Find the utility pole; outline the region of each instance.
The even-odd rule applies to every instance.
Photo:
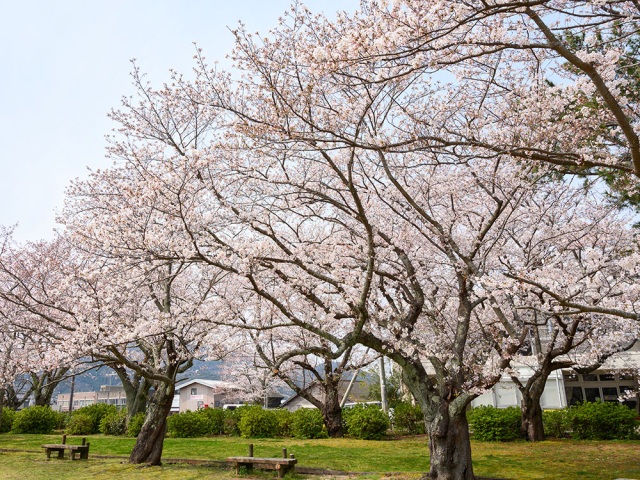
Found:
[[[354,373],[352,376],[340,403],[340,408],[343,408],[350,393],[352,389],[354,383],[360,371],[359,367]]]
[[[386,378],[384,362],[384,358],[382,355],[379,359],[379,370],[380,382],[381,398],[382,410],[386,413],[388,413],[388,405],[386,385]]]
[[[69,413],[70,415],[73,409],[73,401],[75,385],[75,373],[72,377],[70,393],[69,402]]]

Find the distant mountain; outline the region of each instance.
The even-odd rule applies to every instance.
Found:
[[[100,367],[75,376],[75,392],[99,391],[101,386],[106,385],[120,385],[121,383],[114,371],[107,367]],[[193,367],[178,377],[178,382],[189,379],[197,378],[217,380],[220,376],[221,361],[195,361]],[[70,393],[72,379],[70,377],[59,384],[54,396],[60,393]]]

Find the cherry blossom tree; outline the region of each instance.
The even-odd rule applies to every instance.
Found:
[[[240,94],[224,97],[225,80],[203,66],[202,78],[213,83],[208,103],[236,114],[239,132],[253,140],[249,148],[260,153],[251,162],[230,164],[224,171],[243,170],[243,180],[253,176],[252,191],[265,192],[262,220],[258,216],[260,197],[238,214],[256,226],[260,221],[264,231],[276,245],[285,243],[273,226],[280,222],[299,235],[301,221],[292,221],[302,205],[279,201],[287,196],[334,208],[313,210],[314,226],[331,221],[348,231],[351,243],[367,239],[368,257],[360,257],[361,266],[372,260],[378,267],[370,272],[381,277],[377,302],[369,289],[366,297],[382,312],[396,312],[394,328],[387,317],[369,331],[374,315],[367,311],[366,327],[357,332],[358,341],[388,355],[402,366],[415,397],[421,402],[431,437],[432,476],[439,478],[472,478],[464,409],[479,389],[486,388],[497,380],[497,372],[506,366],[524,337],[505,339],[501,318],[513,317],[521,308],[533,309],[539,300],[525,298],[521,306],[504,300],[488,311],[483,307],[489,300],[478,291],[493,277],[517,290],[520,285],[504,273],[508,266],[500,257],[511,255],[517,235],[507,235],[510,228],[523,226],[529,196],[544,204],[547,215],[558,215],[559,204],[552,190],[578,192],[561,182],[548,182],[544,168],[524,167],[516,149],[494,148],[496,139],[513,135],[517,128],[530,126],[505,114],[511,110],[513,97],[498,97],[481,81],[439,85],[425,77],[385,74],[383,57],[363,57],[369,62],[304,62],[324,47],[339,56],[344,49],[330,39],[332,24],[326,27],[306,18],[296,17],[275,34],[275,39],[257,41],[240,31],[236,58],[247,80],[237,87]],[[297,255],[295,248],[279,251],[306,272],[316,275],[315,251]],[[538,150],[564,126],[555,125],[556,130],[525,137]],[[500,78],[503,87],[523,92],[531,86],[520,78]],[[331,245],[349,258],[356,257],[343,242]],[[503,339],[499,357],[493,357],[487,346]],[[505,130],[497,130],[493,119],[501,114],[508,120]],[[327,245],[333,241],[334,231],[320,242],[311,238],[306,243]],[[429,242],[435,251],[418,250],[417,242]],[[600,223],[601,218],[586,215],[584,224]],[[473,142],[463,136],[477,133],[485,139]],[[481,115],[486,101],[493,111],[486,118]],[[622,219],[617,223],[618,233],[628,228]],[[368,269],[356,266],[366,280]],[[439,336],[449,329],[451,336],[445,340]],[[253,187],[261,179],[270,186]],[[427,358],[433,373],[421,364]],[[433,324],[422,327],[425,315]],[[400,350],[403,341],[414,349]],[[364,30],[348,29],[353,36]],[[414,332],[429,332],[428,339]],[[601,312],[619,315],[620,310]],[[333,316],[346,317],[344,310]]]
[[[113,140],[111,151],[124,166],[125,178],[143,179],[126,193],[134,198],[161,202],[168,221],[157,225],[165,234],[170,221],[170,246],[161,234],[139,236],[125,245],[130,254],[194,261],[228,274],[229,301],[247,292],[279,313],[276,318],[266,309],[244,302],[250,329],[282,328],[303,329],[330,343],[336,359],[359,343],[389,357],[403,368],[404,379],[422,408],[430,437],[431,475],[435,478],[473,478],[465,410],[472,399],[496,382],[528,334],[524,328],[513,338],[506,327],[524,310],[538,310],[552,295],[534,295],[531,265],[514,262],[520,236],[535,237],[535,227],[563,214],[577,222],[575,231],[560,232],[546,239],[547,251],[558,255],[558,264],[572,265],[562,242],[572,242],[571,234],[603,223],[603,217],[578,209],[588,192],[551,177],[548,170],[528,162],[515,150],[493,148],[491,142],[450,140],[455,133],[467,128],[484,135],[512,135],[521,119],[502,132],[469,99],[482,98],[487,85],[476,81],[462,97],[459,83],[430,85],[426,78],[400,74],[370,78],[384,59],[344,64],[302,61],[319,54],[318,48],[335,47],[327,25],[294,16],[293,25],[284,25],[269,39],[258,42],[239,30],[236,61],[244,76],[239,80],[208,68],[199,54],[200,74],[194,83],[173,76],[174,86],[154,91],[134,73],[141,103],[128,102],[112,116],[121,124],[120,136]],[[570,286],[584,280],[582,272],[570,267],[559,271],[548,270],[534,282],[548,289],[557,287],[560,274]],[[612,296],[602,287],[603,315],[619,315],[634,299],[630,295]],[[617,239],[629,223],[611,211]],[[508,111],[504,99],[487,94],[499,114]],[[524,88],[520,78],[507,78],[509,88]],[[532,146],[548,139],[541,134],[527,137]],[[529,211],[534,200],[542,213],[533,220]],[[608,243],[612,234],[609,229],[595,241]],[[593,277],[597,284],[607,280],[606,274]],[[631,269],[636,261],[632,252],[627,260]],[[619,250],[612,262],[626,257]]]
[[[492,294],[489,300],[494,301],[495,295],[505,295],[504,301],[530,306],[520,309],[512,319],[502,318],[507,334],[519,342],[526,337],[523,347],[513,358],[513,367],[527,366],[533,374],[521,381],[518,368],[509,369],[511,377],[522,394],[522,432],[527,439],[534,441],[544,439],[540,401],[547,379],[552,372],[561,369],[572,368],[588,371],[597,368],[611,355],[631,348],[640,334],[640,324],[632,318],[627,318],[619,312],[612,315],[605,307],[613,305],[612,298],[620,298],[628,292],[626,309],[638,308],[630,284],[635,281],[619,268],[622,261],[637,248],[634,236],[612,205],[598,195],[587,194],[588,186],[571,194],[548,191],[544,204],[534,199],[527,201],[528,221],[537,227],[523,230],[517,223],[509,227],[509,234],[514,242],[509,256],[502,260],[509,266],[502,276],[516,280],[507,293],[505,279],[499,279],[500,286],[492,284],[491,279],[483,279],[483,288]],[[560,305],[544,285],[562,286],[564,298],[582,299],[593,311],[587,312]],[[549,215],[548,206],[554,203],[561,214]],[[526,276],[544,279],[540,283],[520,280]]]
[[[360,352],[353,352],[353,348],[348,348],[340,357],[334,353],[335,347],[326,340],[302,329],[291,326],[285,332],[283,328],[264,330],[249,333],[262,363],[270,369],[272,373],[297,394],[319,409],[322,414],[324,424],[330,437],[335,438],[343,436],[342,408],[341,404],[340,387],[348,372],[352,372],[370,363],[372,359]],[[310,351],[314,354],[306,353]]]
[[[603,3],[571,0],[547,0],[543,1],[465,1],[461,2],[427,1],[363,2],[361,14],[341,16],[337,22],[328,22],[300,8],[294,15],[296,23],[307,25],[309,31],[321,40],[314,45],[309,42],[297,50],[309,61],[328,71],[336,72],[355,63],[376,66],[352,78],[352,82],[383,82],[400,77],[408,77],[418,84],[444,84],[464,102],[453,101],[449,114],[458,111],[463,115],[452,115],[439,131],[427,136],[408,131],[405,141],[414,143],[431,142],[450,147],[460,143],[477,145],[512,155],[525,161],[542,161],[571,171],[603,168],[638,176],[640,172],[640,153],[637,132],[637,99],[633,67],[636,62],[633,43],[638,31],[640,11],[636,2],[624,0]],[[468,120],[456,127],[454,123],[464,116]]]
[[[176,377],[191,366],[194,358],[217,358],[222,350],[211,338],[216,334],[207,322],[215,303],[214,289],[218,279],[211,276],[212,271],[202,272],[190,265],[170,262],[133,265],[91,256],[62,237],[50,243],[31,244],[12,251],[12,255],[2,255],[3,289],[1,293],[4,300],[27,311],[29,316],[21,327],[50,339],[48,350],[41,355],[44,365],[59,365],[74,359],[87,358],[112,367],[122,375],[127,370],[140,378],[136,395],[142,393],[143,397],[152,388],[146,411],[145,421],[130,458],[132,463],[160,464],[167,418],[173,400]]]
[[[637,246],[629,232],[629,221],[614,212],[585,209],[594,193],[553,177],[557,169],[610,168],[631,175],[635,170],[634,107],[622,98],[615,76],[617,54],[566,53],[558,36],[544,26],[559,12],[588,31],[581,11],[612,17],[598,5],[557,1],[509,4],[478,2],[397,2],[388,9],[365,3],[362,14],[329,22],[299,7],[265,40],[238,29],[234,58],[239,76],[210,69],[199,51],[197,77],[192,83],[174,73],[170,83],[154,91],[134,69],[138,100],[129,99],[111,116],[120,126],[108,152],[119,165],[73,186],[64,221],[75,243],[119,281],[105,288],[109,299],[136,311],[116,316],[137,319],[153,299],[157,309],[136,326],[153,335],[165,335],[178,320],[162,308],[177,303],[159,294],[159,285],[187,288],[176,272],[191,271],[190,279],[208,280],[207,298],[224,297],[226,307],[215,310],[199,296],[179,294],[197,318],[217,317],[219,324],[234,324],[236,312],[244,311],[249,331],[259,332],[277,328],[309,332],[315,342],[303,354],[339,359],[359,344],[386,355],[402,368],[404,380],[423,410],[429,438],[432,479],[474,479],[465,409],[477,395],[497,382],[526,338],[529,329],[509,330],[537,310],[562,318],[588,312],[595,317],[637,320],[637,294],[624,288],[637,268]],[[529,238],[542,254],[540,266],[523,253],[522,238]],[[121,301],[143,284],[152,287],[145,303]],[[82,331],[87,339],[104,325],[91,316],[92,326]],[[548,224],[570,226],[539,238]],[[123,328],[109,334],[124,343],[130,341]],[[296,345],[274,358],[294,358]],[[595,108],[581,108],[597,95],[602,99]],[[146,460],[159,463],[159,451],[153,448]],[[616,121],[612,136],[602,122]],[[213,347],[220,339],[209,335],[204,342]],[[164,432],[161,423],[148,426],[154,432]],[[582,250],[573,248],[578,239],[586,239]],[[602,255],[598,250],[625,244]]]

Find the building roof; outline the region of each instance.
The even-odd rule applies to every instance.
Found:
[[[349,400],[359,402],[368,400],[368,394],[369,384],[363,379],[359,380],[355,380],[348,398]],[[339,382],[338,392],[341,399],[345,392],[350,381],[350,380],[342,378]],[[314,381],[303,390],[314,390],[320,392],[322,387],[318,381]],[[294,393],[292,396],[286,399],[281,404],[281,408],[287,405],[297,398],[302,398],[300,394]]]
[[[241,388],[232,383],[218,380],[198,379],[194,379],[186,381],[180,383],[175,386],[175,390],[178,391],[183,388],[191,385],[196,383],[214,389],[223,389],[227,390],[232,389],[239,389]]]

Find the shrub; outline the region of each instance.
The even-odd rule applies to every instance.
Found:
[[[248,406],[243,406],[232,410],[228,409],[224,411],[223,429],[223,433],[227,435],[237,436],[240,435],[240,427],[239,429],[240,422],[245,412],[246,412],[252,407]]]
[[[15,410],[7,408],[3,408],[0,417],[0,433],[6,433],[11,431],[12,425],[16,414]]]
[[[54,428],[56,430],[64,430],[66,427],[67,423],[69,420],[69,413],[67,412],[62,412],[54,411],[55,416],[56,420],[56,424]]]
[[[118,411],[115,405],[111,405],[104,403],[98,403],[86,406],[74,411],[69,422],[77,415],[85,415],[91,418],[91,432],[87,433],[99,433],[100,429],[100,424],[103,417],[108,414],[115,413]]]
[[[553,410],[543,411],[543,422],[544,432],[546,436],[557,438],[567,437],[569,428],[567,416],[567,409],[562,410]]]
[[[197,411],[187,411],[185,412],[176,414],[169,417],[167,421],[168,423],[167,428],[169,433],[172,437],[181,438],[201,437],[207,435],[210,430],[210,425],[207,416]]]
[[[283,437],[288,437],[292,436],[292,413],[285,409],[277,409],[272,411],[276,418],[277,424],[277,428],[276,435]]]
[[[141,430],[145,420],[145,413],[141,412],[131,417],[128,423],[127,428],[127,436],[133,437],[137,437]]]
[[[75,413],[69,420],[66,427],[66,433],[74,435],[86,435],[94,433],[93,430],[93,418],[89,415],[81,413]]]
[[[409,434],[425,434],[425,427],[423,414],[420,407],[407,402],[398,402],[394,408],[393,415],[393,423],[395,428],[402,432],[405,432]]]
[[[47,406],[32,406],[19,411],[15,415],[11,431],[15,433],[26,434],[48,434],[52,432],[56,425],[57,421],[57,415]]]
[[[510,407],[501,409],[490,406],[480,406],[471,409],[467,414],[468,421],[474,438],[481,441],[511,441],[520,437],[521,415],[520,409],[516,407]]]
[[[381,408],[376,405],[366,405],[360,404],[343,411],[343,416],[347,431],[349,435],[359,439],[378,440],[384,438],[386,432],[389,427],[389,417]]]
[[[323,418],[321,412],[317,409],[302,408],[295,411],[291,414],[291,423],[290,425],[291,433],[295,438],[304,439],[326,438],[328,436],[324,427]]]
[[[243,437],[264,438],[272,438],[276,436],[278,428],[278,424],[276,416],[271,410],[266,410],[259,406],[255,406],[253,407],[249,407],[242,415],[239,425],[240,432]]]
[[[198,413],[202,415],[207,419],[208,425],[207,435],[221,435],[224,431],[224,421],[225,415],[223,410],[219,408],[206,408],[198,411]]]
[[[635,430],[638,424],[635,411],[624,405],[610,402],[586,402],[568,408],[567,416],[572,438],[577,439],[607,440],[612,439],[630,439],[635,437]]]
[[[115,413],[110,413],[102,417],[100,424],[99,430],[101,434],[107,435],[111,435],[118,436],[126,434],[126,411],[120,411]]]

